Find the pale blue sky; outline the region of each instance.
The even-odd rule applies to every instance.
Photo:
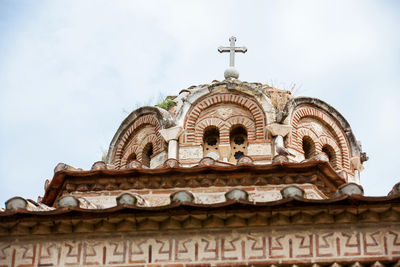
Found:
[[[17,195],[36,200],[38,195],[43,195],[43,185],[46,178],[51,178],[56,164],[60,162],[87,169],[100,158],[123,119],[139,103],[157,100],[160,92],[165,95],[174,94],[189,86],[223,79],[223,72],[228,64],[228,56],[217,53],[217,46],[226,45],[231,34],[237,36],[239,45],[246,45],[249,51],[244,55],[238,55],[236,61],[241,80],[268,83],[287,90],[296,83],[297,94],[319,98],[334,106],[349,122],[357,139],[361,141],[370,158],[360,177],[367,195],[386,195],[394,184],[400,180],[398,168],[400,145],[397,140],[400,134],[400,1],[228,1],[28,1],[0,0],[0,202]]]

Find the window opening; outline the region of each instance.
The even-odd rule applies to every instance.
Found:
[[[153,147],[152,143],[148,143],[144,148],[143,150],[142,157],[142,165],[149,167],[150,167],[151,156],[153,155]]]
[[[237,127],[233,127],[230,133],[231,157],[230,155],[229,162],[235,162],[241,157],[246,154],[247,154],[247,145],[248,147],[247,133],[246,129],[242,126],[235,126]]]
[[[310,137],[306,136],[304,138],[303,136],[302,146],[304,153],[304,157],[305,159],[309,159],[313,157],[315,154],[315,145],[313,141]]]
[[[336,168],[336,155],[334,149],[329,145],[324,145],[322,149],[322,153],[323,151],[328,157],[329,161],[333,168]]]
[[[209,126],[211,127],[207,127],[204,131],[203,140],[203,153],[204,157],[211,156],[215,159],[216,156],[218,160],[219,159],[219,155],[218,151],[220,139],[219,134],[219,129],[214,126]]]
[[[137,159],[137,157],[135,153],[132,153],[127,159],[126,164],[128,164],[133,161]]]
[[[240,157],[244,155],[244,153],[240,151],[236,152],[235,151],[234,157],[237,161]]]

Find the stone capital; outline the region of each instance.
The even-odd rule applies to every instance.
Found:
[[[361,162],[361,161],[360,157],[352,157],[350,160],[350,161],[352,165],[355,170],[362,171],[364,168]]]
[[[276,123],[274,123],[267,125],[266,128],[273,136],[280,136],[284,137],[287,135],[291,132],[291,126],[289,125],[280,124]]]
[[[169,142],[171,140],[178,140],[179,136],[183,133],[183,128],[179,126],[175,126],[173,127],[159,130],[159,131],[161,135],[165,140],[167,142]]]

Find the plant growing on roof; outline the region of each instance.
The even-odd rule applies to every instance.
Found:
[[[177,105],[175,101],[172,100],[174,99],[170,96],[166,97],[164,101],[156,105],[156,106],[164,109],[168,111],[169,111],[170,108]]]

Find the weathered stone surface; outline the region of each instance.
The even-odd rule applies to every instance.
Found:
[[[169,168],[180,167],[180,164],[178,160],[177,159],[173,159],[171,158],[169,159],[168,159],[164,162],[163,167],[165,168]]]
[[[5,202],[6,209],[9,210],[27,209],[28,203],[24,198],[20,197],[13,197]]]
[[[199,159],[203,158],[203,151],[201,146],[192,146],[188,147],[179,147],[179,160],[194,159]]]
[[[211,158],[215,160],[220,160],[220,156],[219,153],[218,153],[214,151],[211,151],[207,153],[203,156]]]
[[[79,207],[79,201],[76,197],[72,196],[64,196],[58,200],[57,207],[62,208],[68,208]]]
[[[179,126],[173,126],[175,127],[166,128],[168,129],[163,129],[159,130],[160,133],[166,142],[168,142],[171,140],[178,140],[179,136],[182,134],[183,130],[183,128]]]
[[[224,72],[224,75],[225,79],[229,79],[233,78],[234,79],[238,79],[239,77],[239,73],[237,69],[233,67],[231,67],[227,68]]]
[[[204,157],[204,158],[200,160],[199,165],[200,166],[212,166],[216,164],[214,159],[209,157]]]
[[[354,169],[361,171],[364,169],[364,168],[360,159],[360,157],[352,157],[350,160],[352,165]]]
[[[117,205],[136,205],[137,201],[137,198],[133,195],[128,193],[124,193],[122,194],[116,198],[116,201]]]
[[[237,162],[237,165],[253,165],[254,163],[253,159],[251,157],[247,156],[242,156],[242,158],[241,156]]]
[[[150,168],[156,168],[163,165],[163,163],[167,160],[167,156],[168,156],[166,152],[164,151],[163,151],[152,158],[150,162]]]
[[[335,195],[336,196],[353,195],[351,194],[362,195],[364,194],[364,191],[360,184],[353,183],[347,183],[338,188],[338,190]]]
[[[400,182],[399,182],[395,184],[392,189],[388,194],[388,196],[396,196],[400,195]]]
[[[55,168],[54,170],[54,174],[55,173],[59,171],[65,170],[69,170],[76,171],[77,169],[71,166],[64,163],[58,163]]]
[[[288,198],[299,197],[303,198],[305,194],[304,190],[297,186],[291,185],[282,189],[281,192],[283,198]]]
[[[179,191],[174,193],[170,195],[171,203],[177,203],[188,202],[192,202],[194,201],[194,197],[192,193],[188,191]]]
[[[281,155],[277,155],[273,158],[272,162],[274,163],[278,163],[289,162],[289,158],[288,160],[287,156]]]
[[[132,161],[125,166],[125,169],[131,169],[142,168],[142,164],[138,161],[136,160],[134,160]]]
[[[98,161],[96,162],[92,165],[91,170],[98,170],[107,169],[107,166],[105,162],[101,161]]]
[[[150,192],[147,190],[129,190],[134,196],[142,198],[142,201],[138,200],[138,206],[145,206],[154,207],[169,204],[171,191],[172,192],[183,190],[189,191],[195,194],[195,203],[207,204],[220,203],[226,201],[224,194],[233,188],[227,183],[224,187],[211,189],[185,187],[172,189],[173,185],[168,186],[164,189],[154,190]],[[249,201],[260,202],[273,201],[282,199],[281,190],[287,185],[272,185],[267,182],[265,185],[260,185],[255,188],[252,186],[241,188],[249,193]],[[79,197],[83,197],[98,208],[109,208],[116,205],[116,198],[121,194],[127,191],[123,190],[117,190],[112,196],[103,191],[95,194],[91,193],[83,193],[79,194],[75,193],[75,196]],[[327,197],[313,185],[307,184],[298,184],[298,186],[305,191],[304,197],[310,199],[322,199]],[[203,180],[199,181],[193,181],[200,185],[208,187],[212,185],[212,182],[208,185],[204,184],[208,181]],[[394,221],[398,217],[393,217]],[[392,215],[397,216],[396,214]]]
[[[271,144],[269,143],[256,143],[254,144],[249,144],[247,150],[247,155],[251,156],[258,155],[256,156],[263,155],[271,155]]]
[[[277,135],[284,137],[290,133],[292,128],[291,127],[290,125],[281,124],[277,123],[273,123],[266,126],[267,130],[274,136],[279,136]]]
[[[227,200],[243,200],[247,201],[249,199],[249,195],[245,190],[239,189],[233,189],[231,190],[225,194],[226,201]]]

